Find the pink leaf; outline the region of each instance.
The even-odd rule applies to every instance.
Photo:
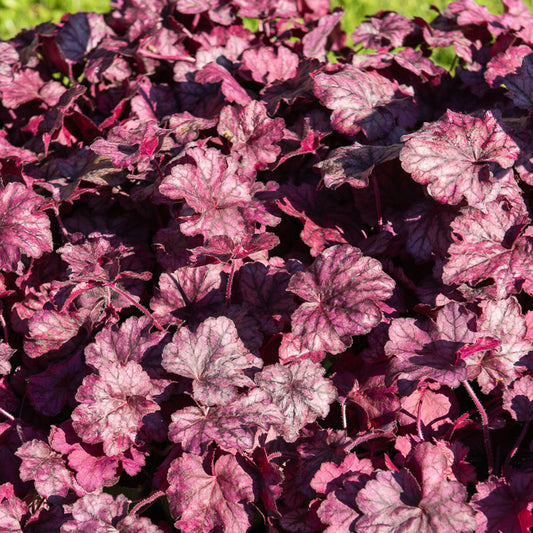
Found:
[[[20,183],[9,183],[0,192],[0,268],[7,271],[16,271],[22,254],[36,258],[53,249],[52,236],[50,229],[50,221],[46,215],[38,210],[42,203],[43,199]]]
[[[314,421],[319,417],[326,417],[329,411],[329,405],[336,399],[337,393],[332,383],[324,377],[325,371],[323,367],[309,359],[305,359],[286,366],[278,364],[268,366],[254,378],[257,384],[271,396],[273,403],[278,406],[283,416],[283,423],[276,426],[288,442],[294,442],[297,438],[301,429],[307,424]]]
[[[415,133],[403,138],[405,145],[400,154],[403,168],[410,173],[415,181],[428,185],[428,193],[441,203],[458,204],[464,198],[472,206],[495,198],[500,188],[499,182],[504,170],[510,168],[517,158],[519,150],[516,144],[502,129],[490,110],[481,118],[449,111],[437,122],[427,123]]]
[[[262,360],[256,357],[246,349],[239,337],[234,323],[226,317],[218,317],[205,320],[194,333],[184,326],[176,332],[171,343],[164,348],[163,355],[163,366],[169,372],[193,379],[193,394],[196,400],[206,405],[223,404],[235,398],[237,394],[237,387],[253,386],[253,381],[242,371],[254,368],[261,368],[263,364]]]
[[[143,417],[159,410],[159,406],[152,400],[153,388],[149,376],[144,372],[139,364],[134,361],[130,361],[124,365],[114,362],[108,362],[99,369],[100,376],[90,375],[85,378],[76,395],[76,400],[80,403],[72,413],[73,426],[78,435],[86,442],[92,444],[102,442],[105,454],[109,456],[117,455],[134,445],[141,426]]]
[[[231,455],[225,455],[219,458],[214,465],[212,474],[207,473],[200,457],[184,452],[183,456],[173,461],[168,473],[168,479],[169,483],[168,496],[170,508],[174,516],[180,516],[175,524],[177,528],[181,528],[184,532],[208,533],[218,528],[227,533],[245,533],[250,525],[250,518],[248,514],[248,503],[255,500],[252,478],[242,468],[235,457]]]
[[[193,159],[196,165],[186,164],[177,165],[173,167],[170,176],[165,177],[160,186],[160,193],[173,199],[184,199],[187,203],[198,215],[182,223],[181,228],[186,235],[192,235],[200,233],[207,239],[216,235],[226,235],[231,238],[238,238],[246,229],[245,221],[241,209],[251,200],[250,185],[247,179],[240,173],[238,164],[236,159],[224,156],[217,150],[212,148],[205,149],[196,147],[188,150],[188,156]]]
[[[33,480],[37,491],[42,497],[47,498],[54,496],[66,496],[70,489],[74,488],[73,483],[73,476],[66,466],[65,462],[61,455],[53,450],[45,442],[35,439],[21,445],[15,453],[22,461],[20,468],[20,476],[23,481]]]
[[[383,272],[381,264],[375,259],[363,256],[359,249],[346,245],[337,245],[327,249],[320,255],[306,272],[298,272],[292,276],[287,290],[295,293],[305,301],[292,315],[292,334],[304,337],[305,345],[312,351],[325,350],[334,354],[342,352],[352,344],[351,336],[367,334],[380,323],[382,316],[379,304],[391,297],[395,282]]]

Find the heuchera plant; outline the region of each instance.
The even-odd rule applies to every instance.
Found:
[[[431,22],[382,10],[359,26],[348,40],[341,28],[342,9],[330,10],[327,0],[114,0],[111,13],[80,13],[23,32],[0,47],[0,532],[243,533],[248,531],[358,533],[526,533],[533,524],[533,17],[521,0],[503,0],[502,14],[494,14],[470,0],[455,0]],[[442,47],[453,48],[454,62],[447,70],[433,61]]]

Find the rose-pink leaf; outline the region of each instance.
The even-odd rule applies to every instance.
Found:
[[[327,249],[320,255],[306,272],[298,272],[293,275],[287,289],[306,301],[292,314],[292,334],[303,336],[306,347],[311,351],[325,350],[334,354],[342,352],[352,344],[352,336],[367,334],[381,321],[382,316],[380,308],[381,303],[391,297],[395,284],[391,277],[385,274],[379,261],[372,258],[363,256],[360,250],[348,245],[337,245]]]
[[[499,190],[499,181],[504,171],[512,166],[517,158],[519,150],[516,144],[501,127],[492,113],[488,111],[480,118],[451,111],[447,111],[445,115],[436,122],[428,123],[415,133],[403,138],[405,145],[400,154],[400,159],[405,170],[410,173],[415,181],[428,186],[428,193],[441,203],[458,204],[464,198],[471,206],[495,198]]]
[[[173,461],[168,473],[169,488],[167,493],[172,514],[179,517],[175,525],[185,533],[208,533],[216,529],[220,529],[227,533],[246,533],[250,525],[250,519],[247,504],[255,499],[252,478],[242,469],[234,455],[224,455],[216,461],[212,474],[207,473],[200,457],[185,452],[181,457]]]
[[[163,367],[168,371],[189,378],[193,379],[193,393],[196,400],[206,405],[222,404],[235,398],[237,394],[237,387],[253,386],[253,381],[242,371],[262,368],[263,362],[247,350],[238,335],[234,322],[226,317],[211,317],[200,324],[194,333],[186,327],[180,328],[174,336],[172,342],[165,347],[163,353]]]

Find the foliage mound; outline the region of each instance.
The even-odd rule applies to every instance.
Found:
[[[520,0],[504,0],[504,14],[494,15],[470,0],[455,1],[431,22],[382,11],[354,31],[355,50],[345,46],[340,10],[331,11],[325,0],[149,0],[117,0],[110,14],[78,13],[22,33],[0,45],[0,294],[1,298],[0,391],[0,532],[244,532],[251,529],[296,532],[524,532],[532,525],[533,473],[530,422],[533,418],[533,228],[531,221],[533,174],[533,17]],[[452,46],[457,57],[450,72],[430,59],[438,48]]]

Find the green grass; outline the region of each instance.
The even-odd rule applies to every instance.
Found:
[[[74,13],[78,11],[84,11],[105,12],[109,10],[109,0],[40,0],[36,2],[35,0],[0,0],[0,38],[5,39],[11,38],[24,28],[30,28],[43,22],[50,21],[58,22],[64,13]]]
[[[67,12],[88,11],[104,12],[109,10],[109,0],[37,0],[0,0],[0,38],[7,39],[13,36],[23,28],[28,28],[49,20],[56,22]],[[365,15],[372,14],[380,10],[392,10],[411,17],[416,15],[429,20],[435,17],[435,12],[428,7],[433,3],[442,10],[449,2],[445,0],[428,0],[422,4],[417,0],[332,0],[332,5],[345,7],[345,16],[343,22],[344,29],[350,34],[359,23],[364,20]],[[497,0],[482,0],[478,2],[485,5],[494,13],[500,13],[502,9],[501,2]],[[533,0],[525,0],[526,5],[533,10]]]

